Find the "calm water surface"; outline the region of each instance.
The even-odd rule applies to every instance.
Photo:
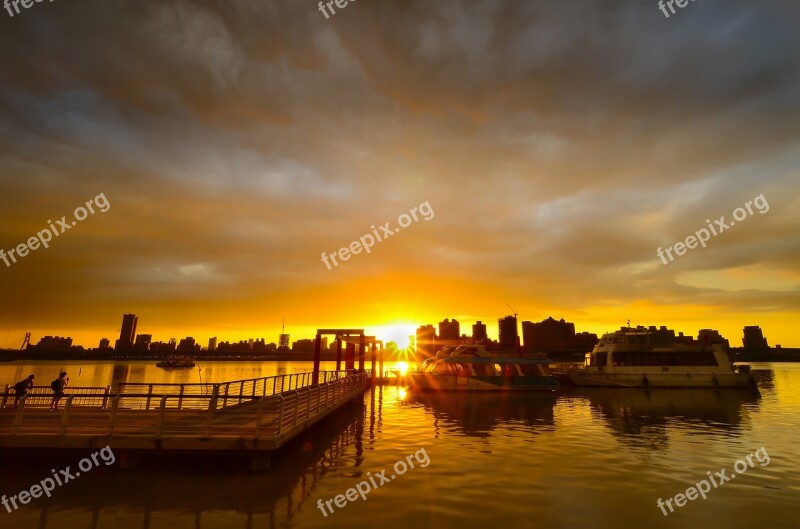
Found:
[[[556,394],[492,395],[416,395],[402,387],[378,387],[278,453],[272,473],[254,474],[223,468],[207,468],[201,458],[190,468],[120,470],[115,467],[86,474],[10,515],[0,506],[0,528],[171,528],[328,528],[332,527],[431,528],[691,528],[797,528],[800,509],[800,364],[754,364],[761,394],[735,390],[563,390]],[[104,385],[122,381],[220,381],[308,370],[310,363],[201,363],[202,370],[165,372],[145,363],[114,364],[110,362],[90,365],[66,364],[74,385]],[[659,498],[670,498],[724,467],[730,476],[735,462],[763,447],[771,458],[768,465],[756,467],[665,517],[655,503]],[[395,462],[424,449],[429,459],[428,467],[411,469],[371,493],[366,500],[351,502],[325,517],[316,506],[319,499],[328,500],[384,469],[389,478]],[[13,495],[48,476],[47,470],[14,468],[0,470],[0,494]],[[61,366],[0,364],[0,383],[12,383],[35,371],[40,382],[49,382]]]

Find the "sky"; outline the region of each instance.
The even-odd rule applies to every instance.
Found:
[[[86,0],[35,3],[14,16],[0,10],[0,248],[8,252],[82,206],[103,194],[86,218],[10,265],[0,262],[0,347],[19,347],[26,332],[72,336],[77,343],[95,347],[100,337],[117,338],[123,313],[139,315],[139,331],[160,340],[191,335],[200,340],[277,339],[284,318],[292,338],[311,337],[317,327],[364,327],[382,337],[402,340],[419,325],[456,317],[465,332],[480,319],[496,334],[498,319],[516,309],[521,320],[539,321],[550,316],[576,322],[577,331],[607,332],[626,324],[665,325],[695,336],[700,328],[716,328],[738,347],[744,325],[761,325],[770,344],[800,347],[800,197],[800,5],[795,1],[700,0],[666,18],[655,1],[358,0],[326,19],[313,1]],[[390,223],[414,209],[428,211],[370,249],[326,265],[323,258]],[[658,253],[724,217],[726,226],[750,200],[751,212],[701,246],[661,259]]]

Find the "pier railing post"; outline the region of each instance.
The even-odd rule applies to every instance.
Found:
[[[280,436],[282,433],[284,421],[285,405],[285,399],[283,394],[279,395],[280,401],[280,407],[278,417],[278,435]]]
[[[110,385],[107,385],[105,388],[101,409],[105,410],[107,408],[107,404],[110,392]]]
[[[23,419],[23,415],[26,402],[28,395],[24,395],[19,401],[12,428],[12,435],[17,434],[22,423]]]
[[[117,411],[119,406],[119,402],[121,398],[122,394],[117,394],[112,401],[112,405],[109,423],[109,428],[108,435],[112,435],[113,433],[116,421]]]
[[[182,402],[184,393],[184,389],[185,389],[184,385],[181,385],[179,394],[178,405],[178,410],[180,411],[182,408]]]
[[[243,395],[244,391],[244,381],[241,381],[240,384],[239,397],[238,404],[241,404],[242,402]]]
[[[161,437],[163,434],[164,424],[166,405],[168,397],[166,394],[161,400],[159,410],[159,420],[157,432],[157,437]]]
[[[73,400],[75,397],[75,395],[71,395],[67,397],[67,399],[64,408],[64,410],[60,427],[60,434],[63,435],[65,434],[68,426],[71,410]]]
[[[276,376],[273,381],[273,390],[272,394],[275,395],[277,390],[277,383],[278,377]]]
[[[255,427],[254,439],[258,440],[260,436],[261,430],[261,424],[263,417],[263,409],[264,401],[267,399],[263,397],[259,399],[258,403]]]
[[[150,404],[153,391],[153,384],[149,384],[148,397],[147,396],[146,406],[146,410],[150,410]]]
[[[0,406],[0,409],[4,409],[6,406],[8,399],[11,386],[6,384],[3,396],[2,403]]]
[[[215,384],[214,392],[209,400],[208,412],[206,433],[206,437],[211,437],[211,434],[213,422],[213,418],[216,410],[218,398],[218,393],[219,387]]]

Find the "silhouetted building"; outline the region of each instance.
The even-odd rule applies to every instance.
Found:
[[[756,350],[768,350],[769,348],[767,340],[763,335],[763,333],[759,326],[745,326],[743,330],[743,346],[745,349]]]
[[[60,352],[69,352],[72,346],[73,341],[71,337],[45,336],[39,340],[39,341],[35,346],[28,344],[27,350],[31,351],[51,353]]]
[[[216,350],[217,346],[217,337],[211,337],[209,340],[208,347],[208,351],[212,352]]]
[[[437,338],[436,333],[436,328],[432,325],[427,325],[421,326],[416,330],[416,342],[417,352],[422,355],[429,357],[433,356],[435,353],[435,347]]]
[[[452,320],[446,319],[439,323],[439,329],[438,338],[441,340],[451,340],[460,341],[460,325],[458,321],[454,319]]]
[[[184,353],[192,353],[201,351],[201,346],[197,343],[193,337],[188,337],[183,339],[182,339],[178,345],[176,351]]]
[[[99,349],[110,349],[110,340],[106,338],[104,338],[100,340],[99,345]]]
[[[314,344],[314,340],[310,339],[301,339],[295,341],[292,345],[292,351],[298,353],[313,353],[315,348]]]
[[[150,344],[150,352],[168,353],[176,351],[176,344],[174,339],[170,339],[168,343],[160,342],[154,342]]]
[[[472,342],[479,342],[486,341],[488,338],[486,325],[479,320],[479,321],[472,325]]]
[[[115,349],[120,350],[129,350],[133,348],[135,336],[136,336],[136,329],[138,321],[138,317],[133,314],[124,314],[122,322],[120,336],[115,345]]]
[[[290,335],[288,334],[280,334],[279,337],[278,349],[289,349],[290,339]]]
[[[721,335],[718,330],[710,329],[701,329],[698,334],[698,341],[702,343],[715,344],[722,344],[726,351],[730,349],[729,341],[723,337]]]
[[[676,341],[675,331],[669,329],[665,326],[661,326],[658,330],[655,326],[651,326],[647,329],[651,332],[651,344],[655,347],[672,347]]]
[[[519,340],[517,320],[516,316],[508,316],[498,320],[499,334],[499,345],[502,350],[518,350],[519,346]]]
[[[598,342],[598,338],[596,334],[585,332],[576,334],[574,324],[563,319],[559,320],[550,317],[538,323],[527,321],[522,322],[523,341],[526,351],[530,352],[539,351],[591,351]]]
[[[152,340],[152,335],[148,334],[140,334],[136,336],[136,340],[132,348],[137,351],[148,351]]]

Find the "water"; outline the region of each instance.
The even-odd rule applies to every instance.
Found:
[[[332,527],[435,528],[623,528],[660,527],[796,528],[800,491],[798,466],[800,429],[800,364],[763,364],[754,366],[761,396],[738,390],[638,390],[582,389],[549,394],[481,395],[473,394],[416,395],[402,387],[379,387],[281,451],[272,473],[254,475],[232,468],[212,466],[202,457],[188,468],[118,470],[115,466],[89,473],[55,491],[51,499],[40,498],[10,515],[0,507],[0,528],[328,528]],[[724,468],[730,477],[735,463],[763,447],[770,458],[765,467],[753,456],[754,467],[665,517],[655,502],[667,499]],[[80,385],[107,385],[124,371],[128,381],[144,381],[146,377],[197,377],[197,371],[164,373],[139,363],[120,366],[100,363],[82,368]],[[386,478],[396,473],[393,465],[411,454],[415,467],[357,500],[324,516],[316,506],[386,468]],[[212,381],[306,370],[307,363],[201,363]],[[48,476],[47,469],[2,469],[1,493],[14,494]],[[0,365],[0,380],[24,378],[30,366]]]

